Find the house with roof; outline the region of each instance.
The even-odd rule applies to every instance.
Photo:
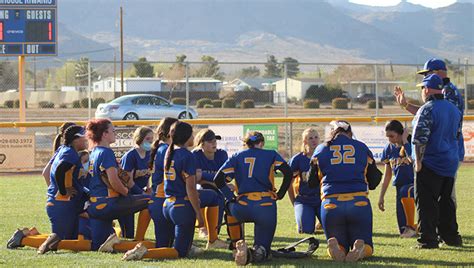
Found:
[[[223,85],[223,89],[233,91],[243,91],[250,90],[255,91],[274,90],[274,83],[280,79],[281,78],[268,78],[256,77],[253,77],[249,78],[237,78]]]
[[[316,86],[320,86],[324,85],[324,80],[317,78],[287,78],[287,85],[286,83],[287,90],[287,94],[288,98],[292,99],[293,98],[299,101],[304,99],[306,92],[310,87],[314,85]],[[281,104],[285,102],[285,79],[280,79],[274,83],[275,87],[274,98],[274,104]]]

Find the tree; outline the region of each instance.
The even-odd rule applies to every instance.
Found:
[[[201,59],[204,63],[201,67],[196,70],[196,74],[195,75],[199,77],[211,77],[218,80],[223,80],[224,78],[224,73],[220,72],[220,68],[218,64],[218,61],[213,58],[212,56],[205,55],[201,57]]]
[[[252,67],[243,68],[240,72],[240,77],[256,77],[260,76],[260,70],[255,66],[250,66]]]
[[[267,62],[265,65],[265,72],[264,77],[281,77],[281,68],[279,65],[277,60],[274,55],[269,55],[267,58]]]
[[[180,79],[181,80],[184,78],[186,70],[184,69],[186,68],[184,63],[187,57],[186,55],[182,54],[176,56],[176,63],[171,66],[168,71],[165,72],[164,77],[168,80],[167,85],[167,86],[169,88],[170,94],[169,98],[171,101],[172,97],[173,91],[175,91],[180,83]]]
[[[183,54],[178,54],[180,55],[176,55],[176,63],[182,66],[184,66],[184,63],[187,57],[187,56]]]
[[[89,59],[84,57],[81,57],[78,62],[75,63],[74,70],[75,78],[78,85],[82,86],[86,86],[88,85],[89,65]],[[96,80],[97,80],[98,76],[97,72],[91,67],[91,81]]]
[[[153,66],[149,63],[145,57],[143,57],[138,59],[138,62],[137,62],[133,64],[135,71],[135,72],[138,77],[154,77],[154,70]]]
[[[290,77],[296,77],[300,71],[299,68],[299,62],[295,59],[290,57],[286,57],[283,62],[283,63],[287,65],[287,76]],[[284,70],[283,68],[282,73],[284,76]]]
[[[85,66],[83,72],[81,70],[81,77],[79,77],[76,68],[78,62],[70,61],[66,61],[62,67],[56,68],[53,75],[49,74],[46,83],[46,88],[49,90],[60,90],[62,86],[74,86],[79,83],[79,81],[83,82],[82,86],[87,86],[88,82],[88,66],[86,61]],[[41,75],[37,75],[37,77],[41,77]]]

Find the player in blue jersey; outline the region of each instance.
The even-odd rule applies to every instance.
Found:
[[[411,145],[409,142],[410,138],[407,130],[403,127],[402,123],[396,120],[390,120],[385,126],[385,130],[389,143],[385,147],[382,154],[382,161],[385,165],[385,174],[378,203],[378,206],[381,211],[385,211],[384,200],[385,194],[393,175],[393,184],[396,188],[396,213],[399,230],[401,238],[408,238],[416,236],[415,213],[414,188],[414,175],[413,166],[411,158]]]
[[[328,242],[328,252],[333,260],[340,261],[353,262],[372,255],[373,251],[372,232],[372,210],[368,196],[368,186],[366,174],[373,174],[368,172],[369,166],[376,169],[372,153],[364,143],[352,139],[352,132],[350,123],[340,120],[331,122],[331,136],[329,140],[317,147],[311,160],[311,165],[309,183],[312,188],[321,185],[321,215],[322,225]]]
[[[200,235],[208,239],[207,248],[228,248],[228,244],[218,239],[218,235],[224,211],[224,198],[215,185],[213,181],[215,175],[219,169],[225,162],[228,158],[226,151],[217,148],[217,141],[222,138],[216,135],[211,129],[202,129],[197,134],[195,138],[195,147],[192,154],[196,157],[197,171],[197,176],[198,190],[201,202],[201,210],[207,226],[200,229]]]
[[[290,186],[292,178],[291,168],[276,151],[263,149],[264,143],[264,136],[259,132],[253,131],[246,134],[244,141],[247,148],[235,154],[226,161],[214,178],[214,182],[228,201],[227,209],[229,214],[227,222],[230,236],[232,241],[236,241],[234,245],[235,249],[234,259],[237,265],[243,265],[265,261],[271,254],[271,247],[277,223],[277,211],[276,200],[281,200]],[[252,249],[248,248],[243,236],[241,223],[254,222],[254,245]],[[282,172],[284,177],[280,190],[276,192],[274,177],[276,169]],[[227,177],[235,179],[238,190],[238,197],[232,193],[227,185]]]
[[[49,236],[40,234],[35,230],[18,230],[8,242],[7,247],[14,248],[24,246],[30,246],[39,248],[38,253],[43,254],[51,250],[63,249],[78,250],[88,250],[90,247],[90,241],[86,241],[82,239],[78,240],[79,222],[79,215],[83,209],[84,205],[84,200],[83,195],[88,190],[83,187],[79,181],[79,171],[82,166],[78,152],[88,147],[87,141],[84,136],[85,132],[83,127],[72,125],[63,132],[64,144],[59,147],[52,161],[50,175],[50,184],[47,191],[48,197],[46,211],[51,222],[52,232]]]
[[[412,143],[416,175],[415,186],[415,200],[419,218],[418,222],[420,234],[416,248],[425,249],[438,248],[440,240],[451,246],[462,246],[462,239],[458,232],[458,226],[456,220],[456,207],[451,195],[454,187],[454,179],[459,163],[458,140],[461,136],[462,115],[458,108],[443,97],[443,80],[434,73],[425,77],[422,83],[416,85],[422,88],[422,98],[425,103],[418,111],[413,121],[413,134]]]
[[[167,223],[163,213],[163,205],[166,199],[164,189],[164,163],[166,152],[171,142],[170,131],[171,126],[178,120],[174,118],[167,117],[162,119],[156,130],[157,139],[153,142],[149,166],[152,171],[152,199],[149,204],[148,209],[154,222],[154,226],[156,243],[155,248],[169,247],[172,246],[173,239],[166,233],[164,233]]]
[[[290,201],[291,201],[294,207],[296,220],[299,233],[313,234],[315,230],[316,217],[321,223],[320,214],[321,203],[319,187],[311,188],[308,185],[308,178],[310,166],[310,161],[315,149],[318,145],[320,140],[318,132],[313,128],[306,128],[302,134],[302,144],[301,151],[292,157],[289,163],[293,173],[293,187],[290,187],[289,192]]]
[[[76,125],[75,123],[71,122],[65,122],[60,126],[58,130],[59,132],[56,136],[53,142],[53,155],[48,163],[45,167],[42,172],[42,176],[43,176],[48,187],[50,184],[50,177],[51,165],[54,160],[55,156],[57,153],[59,148],[63,146],[61,141],[64,140],[64,134],[66,129],[71,126]]]
[[[127,185],[122,184],[118,176],[118,165],[114,153],[109,145],[115,142],[115,131],[114,127],[110,121],[106,119],[90,120],[87,125],[87,134],[92,144],[93,148],[90,155],[90,170],[91,174],[90,191],[90,205],[87,210],[90,217],[90,221],[92,233],[92,250],[98,250],[104,252],[111,252],[115,250],[127,250],[136,245],[136,243],[122,243],[116,247],[113,246],[119,241],[112,227],[112,221],[121,217],[126,216],[147,208],[151,196],[143,194],[131,194],[142,190],[135,184],[133,180],[129,180]],[[108,179],[108,185],[103,181],[102,176],[104,172]]]
[[[124,154],[121,160],[121,165],[124,170],[128,172],[130,179],[131,177],[140,190],[134,194],[140,194],[144,191],[151,194],[149,188],[150,170],[148,166],[150,159],[150,153],[154,134],[152,129],[147,127],[139,127],[134,132],[133,137],[134,147],[132,148]],[[143,240],[151,218],[148,209],[143,209],[139,214],[136,235],[134,235],[134,226],[135,218],[133,214],[123,217],[118,219],[120,225],[122,236],[128,238],[135,238],[136,241],[141,241]]]
[[[161,234],[169,238],[163,241],[170,241],[174,240],[172,247],[148,248],[142,243],[138,244],[134,249],[129,251],[123,256],[122,260],[132,260],[146,258],[162,259],[165,258],[181,258],[187,256],[191,247],[193,239],[196,219],[200,228],[204,225],[204,220],[200,210],[198,194],[196,188],[196,163],[194,157],[187,147],[193,146],[193,131],[192,126],[185,122],[177,121],[172,126],[170,131],[171,143],[166,152],[164,164],[164,188],[166,199],[163,206],[163,212],[166,222],[163,226],[163,230],[160,230]]]

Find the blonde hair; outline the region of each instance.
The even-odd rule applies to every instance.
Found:
[[[302,132],[302,140],[301,151],[306,155],[309,151],[307,144],[305,144],[305,140],[307,139],[309,135],[314,134],[319,138],[319,134],[317,130],[311,127],[307,128]]]
[[[150,133],[154,133],[152,129],[148,127],[144,126],[143,126],[136,129],[133,135],[133,140],[136,145],[140,145],[148,134]]]

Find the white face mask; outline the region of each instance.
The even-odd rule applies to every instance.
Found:
[[[87,172],[88,172],[90,164],[90,163],[88,160],[87,162],[82,164],[83,169]]]

